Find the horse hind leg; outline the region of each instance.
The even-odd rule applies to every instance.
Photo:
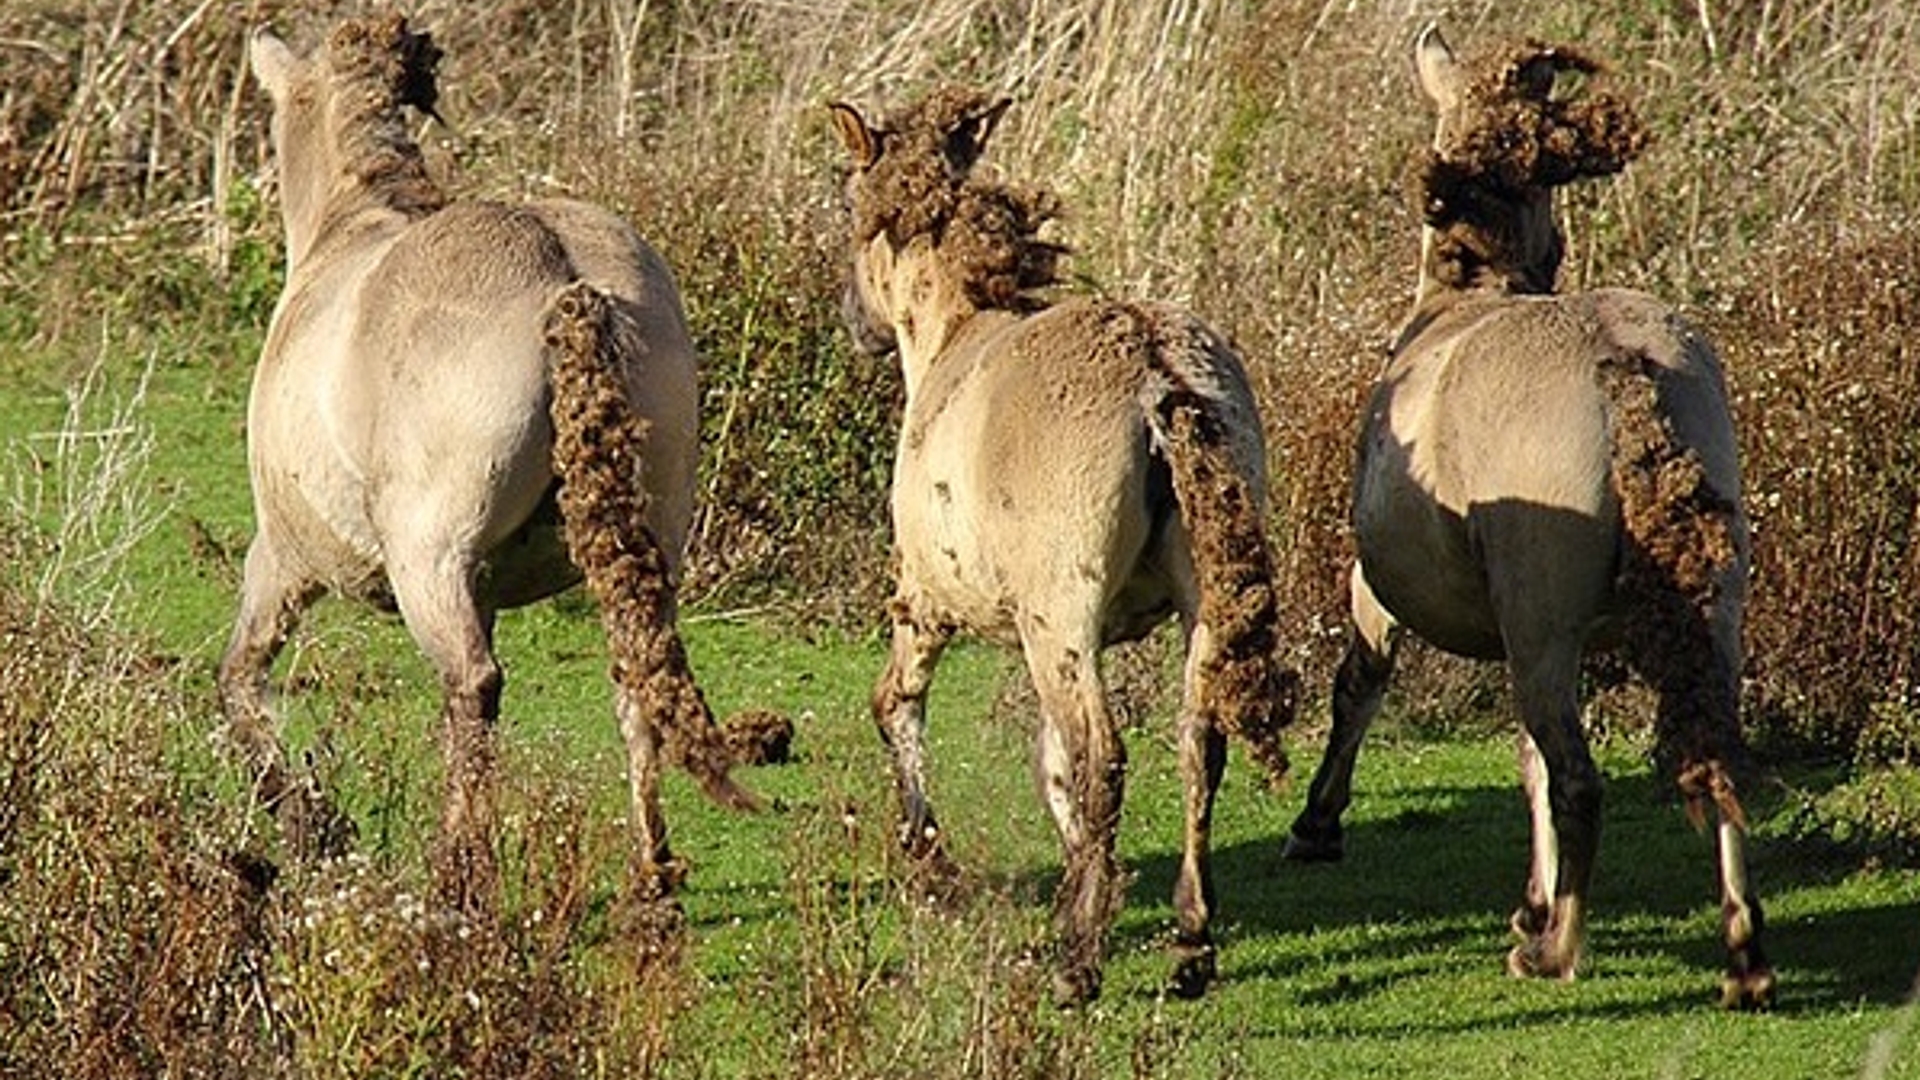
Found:
[[[1776,976],[1761,944],[1764,926],[1763,909],[1750,880],[1746,856],[1746,820],[1733,787],[1718,759],[1709,766],[1706,796],[1715,805],[1717,866],[1721,897],[1723,937],[1727,952],[1727,966],[1721,989],[1721,1006],[1733,1009],[1764,1009],[1773,1005]],[[1738,717],[1738,689],[1739,651],[1737,619],[1722,619],[1714,629],[1714,662],[1708,669],[1714,673],[1716,699],[1723,718],[1717,726],[1722,756],[1742,753]]]
[[[1522,902],[1510,918],[1513,934],[1523,942],[1534,940],[1545,932],[1550,921],[1552,900],[1556,892],[1559,866],[1559,849],[1550,800],[1550,781],[1546,762],[1532,736],[1523,726],[1518,737],[1519,768],[1530,816],[1531,856],[1526,889]]]
[[[622,684],[616,687],[616,714],[627,750],[631,823],[635,838],[627,874],[632,885],[626,910],[628,936],[637,943],[644,957],[656,959],[676,957],[684,926],[684,915],[676,895],[685,875],[686,865],[672,854],[659,794],[664,759],[659,730],[636,693]]]
[[[1739,719],[1739,685],[1742,662],[1740,631],[1744,601],[1744,560],[1729,557],[1710,578],[1682,576],[1671,556],[1695,536],[1683,532],[1653,537],[1658,544],[1636,543],[1626,574],[1638,624],[1623,644],[1631,666],[1658,695],[1655,756],[1659,774],[1677,782],[1695,825],[1703,823],[1708,805],[1715,811],[1716,864],[1728,965],[1721,986],[1721,1005],[1730,1008],[1764,1008],[1772,1005],[1776,976],[1761,947],[1764,915],[1749,878],[1745,851],[1746,821],[1727,769],[1745,755]]]
[[[1055,900],[1055,920],[1061,953],[1054,994],[1063,1006],[1082,1003],[1098,997],[1107,936],[1122,899],[1122,885],[1114,851],[1124,782],[1126,754],[1108,710],[1097,664],[1097,640],[1062,640],[1036,616],[1022,619],[1021,636],[1026,661],[1039,701],[1041,717],[1036,765],[1043,798],[1053,815],[1063,846],[1065,870]]]
[[[1332,696],[1332,724],[1326,751],[1312,781],[1305,807],[1292,824],[1282,857],[1294,862],[1338,862],[1345,854],[1341,818],[1350,803],[1353,772],[1366,731],[1379,711],[1393,671],[1398,628],[1372,592],[1356,563],[1350,577],[1352,621],[1349,644],[1337,671]]]
[[[1508,955],[1508,969],[1513,976],[1575,978],[1585,945],[1588,898],[1600,834],[1602,781],[1581,732],[1578,710],[1579,644],[1570,638],[1536,650],[1519,652],[1512,660],[1514,694],[1524,727],[1523,778],[1533,810],[1534,836],[1527,897],[1512,923],[1523,939]]]
[[[1717,766],[1708,774],[1708,796],[1715,806],[1717,866],[1721,898],[1723,936],[1728,956],[1721,992],[1721,1006],[1733,1009],[1765,1009],[1774,1004],[1775,973],[1761,946],[1764,927],[1763,909],[1749,877],[1746,853],[1746,820],[1730,782]],[[1728,708],[1737,710],[1737,679],[1729,673],[1738,670],[1738,664],[1724,658],[1737,654],[1737,635],[1728,635],[1736,638],[1734,645],[1721,649],[1722,692]],[[1737,737],[1737,720],[1727,724],[1733,737]]]
[[[1210,659],[1207,653],[1213,646],[1206,628],[1191,618],[1183,618],[1187,640],[1182,709],[1178,721],[1177,737],[1183,798],[1183,854],[1173,896],[1176,923],[1170,991],[1180,998],[1198,998],[1216,978],[1217,960],[1210,925],[1216,902],[1210,855],[1212,817],[1215,800],[1227,759],[1226,736],[1200,705],[1206,690],[1201,684]]]
[[[1728,954],[1728,966],[1722,981],[1720,1004],[1728,1009],[1764,1009],[1773,1005],[1776,975],[1760,944],[1765,919],[1759,900],[1750,885],[1745,854],[1745,825],[1722,810],[1716,825],[1719,876],[1721,889],[1723,932]]]
[[[1665,642],[1666,648],[1642,647],[1635,663],[1659,693],[1658,755],[1679,784],[1691,815],[1700,822],[1709,803],[1714,808],[1716,863],[1727,964],[1720,991],[1721,1006],[1732,1009],[1760,1009],[1772,1005],[1776,977],[1761,945],[1765,914],[1750,881],[1746,856],[1746,821],[1724,761],[1743,753],[1737,715],[1739,649],[1736,617],[1727,614],[1731,601],[1711,626],[1691,605],[1671,603],[1684,616],[1669,623],[1669,633],[1645,638]]]
[[[473,568],[466,560],[429,556],[393,559],[389,567],[399,609],[412,636],[439,674],[443,690],[442,747],[445,775],[442,821],[433,856],[436,885],[443,901],[459,911],[482,916],[492,911],[499,875],[494,853],[496,728],[504,679],[492,651],[492,616],[476,599]]]
[[[238,752],[252,774],[256,801],[273,811],[288,845],[299,859],[338,857],[352,840],[352,821],[339,813],[310,772],[296,772],[291,766],[268,705],[268,678],[272,667],[301,616],[321,592],[317,585],[285,570],[264,533],[254,538],[246,557],[240,605],[232,635],[220,663],[217,680],[225,723],[223,740]]]

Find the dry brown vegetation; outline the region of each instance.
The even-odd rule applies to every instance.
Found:
[[[0,1077],[90,1079],[428,1076],[511,1078],[661,1075],[675,1050],[674,1027],[704,989],[679,950],[661,951],[648,912],[607,900],[628,842],[621,824],[590,807],[592,786],[574,765],[536,757],[503,771],[500,802],[512,828],[502,845],[498,901],[472,913],[434,904],[424,877],[359,851],[316,867],[274,867],[267,815],[244,813],[246,794],[177,754],[178,734],[198,723],[193,696],[168,664],[99,629],[96,612],[44,601],[14,574],[0,576]],[[987,897],[961,918],[913,914],[904,929],[881,930],[884,913],[915,909],[892,882],[904,880],[888,830],[860,830],[839,799],[796,821],[788,906],[802,952],[761,978],[794,977],[791,1052],[781,1076],[882,1077],[896,1060],[952,1061],[953,1075],[1088,1075],[1089,1045],[1042,1024],[1046,966],[1034,960],[1032,904]],[[46,564],[35,538],[7,520],[0,528],[0,554],[8,568]],[[742,993],[772,996],[751,980]]]
[[[1414,289],[1418,218],[1407,184],[1431,129],[1405,56],[1419,25],[1438,16],[1464,50],[1513,34],[1574,42],[1605,60],[1652,130],[1650,146],[1622,175],[1568,189],[1563,284],[1641,286],[1674,302],[1717,337],[1737,399],[1755,540],[1746,714],[1763,746],[1808,748],[1909,765],[1920,751],[1920,361],[1920,7],[1894,0],[1777,0],[1764,4],[1331,4],[1301,0],[1207,0],[1163,5],[1100,0],[483,4],[426,3],[412,13],[445,50],[438,109],[452,127],[420,126],[434,176],[457,195],[573,192],[625,210],[676,267],[707,364],[705,456],[691,587],[727,599],[779,598],[846,621],[877,619],[886,576],[884,494],[899,387],[888,363],[854,356],[837,311],[845,229],[825,101],[889,107],[936,83],[964,80],[1014,97],[985,165],[1059,196],[1070,285],[1179,300],[1234,336],[1267,414],[1282,641],[1314,694],[1336,658],[1344,598],[1345,498],[1357,407]],[[526,851],[507,914],[476,946],[423,921],[389,880],[338,882],[375,900],[261,919],[250,828],[219,815],[218,780],[175,776],[148,727],[114,738],[152,753],[106,760],[86,753],[72,717],[133,716],[141,726],[191,721],[169,678],[100,678],[130,661],[24,588],[0,594],[0,884],[0,983],[58,969],[66,981],[44,998],[0,994],[0,1072],[58,1061],[73,1075],[252,1075],[273,1070],[286,1030],[331,1031],[319,1010],[350,985],[390,1024],[332,1058],[372,1070],[405,1071],[395,1031],[479,1076],[585,1071],[593,1047],[623,1048],[621,1069],[647,1073],[678,990],[597,993],[621,978],[559,964],[575,933],[607,933],[573,890],[598,856],[585,849]],[[0,8],[0,335],[38,353],[72,355],[104,317],[192,325],[193,363],[243,381],[279,282],[263,95],[245,80],[244,37],[260,21],[305,44],[364,3],[27,0]],[[1017,1000],[1033,979],[1009,950],[1001,990],[980,989],[977,1051],[1041,1070],[1074,1047],[1034,1047]],[[1411,702],[1483,702],[1488,677],[1420,656],[1402,683]],[[116,819],[97,863],[74,863],[57,839],[94,829],[119,791],[152,811]],[[854,1073],[828,1011],[805,1036],[810,1071]],[[457,1025],[476,980],[526,1009]],[[259,988],[262,933],[299,978],[333,982]],[[570,805],[535,778],[505,797],[561,815]],[[379,935],[350,936],[347,911],[376,913]],[[128,996],[165,980],[161,1012]],[[578,845],[613,845],[603,829],[581,822]],[[29,999],[61,1003],[59,1015],[19,1013]]]
[[[702,5],[428,6],[415,13],[447,53],[440,110],[457,134],[422,126],[434,171],[462,194],[571,190],[626,209],[677,267],[708,363],[706,467],[693,587],[737,596],[794,595],[844,617],[871,619],[884,575],[884,484],[897,386],[888,365],[850,354],[836,307],[843,230],[824,102],[836,98],[890,107],[933,84],[960,79],[1013,96],[988,164],[1060,197],[1069,271],[1082,286],[1179,299],[1231,332],[1251,363],[1271,431],[1275,536],[1289,646],[1311,674],[1324,676],[1339,623],[1346,476],[1356,402],[1409,297],[1418,226],[1407,194],[1429,123],[1407,71],[1407,41],[1428,17],[1442,17],[1467,48],[1517,34],[1573,42],[1607,62],[1654,132],[1650,149],[1620,177],[1573,188],[1563,214],[1570,241],[1563,283],[1639,285],[1677,302],[1719,336],[1739,401],[1759,550],[1753,608],[1751,701],[1760,715],[1844,746],[1876,716],[1912,705],[1913,491],[1913,369],[1901,325],[1912,309],[1914,216],[1920,211],[1920,13],[1877,0],[1796,0],[1766,5],[1655,5],[1606,16],[1572,3],[1519,12],[1434,4],[1392,10],[1292,2],[1125,5],[1097,2],[782,5],[745,1]],[[8,78],[0,110],[0,202],[5,205],[10,303],[35,286],[23,266],[86,284],[104,247],[145,294],[198,302],[177,280],[185,251],[239,296],[267,297],[278,223],[253,193],[266,178],[262,100],[243,79],[242,39],[255,20],[309,42],[363,4],[123,5],[74,1],[10,6],[0,25]],[[40,342],[79,332],[85,305],[57,299],[12,317]],[[248,355],[208,360],[244,372]]]

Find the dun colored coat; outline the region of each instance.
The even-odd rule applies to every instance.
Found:
[[[1177,744],[1185,792],[1185,846],[1176,888],[1175,992],[1200,994],[1214,974],[1208,835],[1229,732],[1243,735],[1269,769],[1285,769],[1273,731],[1291,712],[1273,661],[1274,594],[1263,526],[1265,475],[1261,423],[1239,359],[1224,338],[1192,315],[1166,304],[1077,299],[1050,305],[1033,292],[1051,283],[1059,248],[1036,237],[1053,208],[1049,198],[973,175],[987,138],[1008,102],[946,89],[873,126],[849,105],[834,105],[833,117],[851,160],[852,274],[847,305],[856,338],[877,351],[897,348],[908,397],[895,460],[891,505],[897,562],[891,658],[874,691],[873,715],[894,756],[905,848],[929,867],[945,867],[941,836],[923,784],[925,700],[943,646],[962,630],[1020,647],[1040,702],[1037,780],[1064,847],[1065,869],[1055,908],[1063,952],[1056,993],[1068,1002],[1097,994],[1104,942],[1124,887],[1113,855],[1126,755],[1103,689],[1098,657],[1106,644],[1139,637],[1171,615],[1179,616],[1188,654]]]
[[[397,17],[345,22],[315,54],[302,58],[264,30],[251,43],[251,69],[270,95],[288,256],[286,282],[252,383],[247,444],[258,529],[247,554],[240,610],[218,677],[230,736],[255,771],[259,796],[278,811],[297,845],[332,848],[342,839],[325,797],[291,770],[267,709],[267,673],[303,611],[325,592],[397,610],[443,682],[446,797],[437,865],[443,888],[461,905],[483,906],[490,891],[493,741],[503,679],[491,645],[496,612],[565,590],[585,576],[601,603],[614,655],[618,715],[629,753],[637,890],[651,899],[668,895],[676,873],[655,793],[662,760],[685,762],[718,801],[745,806],[749,798],[727,779],[725,751],[688,672],[674,626],[674,580],[690,516],[697,445],[696,359],[669,268],[624,222],[598,207],[558,199],[518,205],[446,199],[405,130],[403,106],[434,110],[436,46]]]
[[[1615,645],[1658,693],[1658,754],[1698,817],[1715,807],[1727,969],[1721,996],[1729,1007],[1767,1004],[1775,978],[1760,948],[1761,909],[1747,879],[1743,820],[1728,772],[1742,752],[1736,705],[1749,548],[1734,435],[1720,364],[1708,340],[1655,298],[1620,289],[1554,294],[1562,243],[1551,213],[1552,188],[1576,178],[1617,172],[1640,149],[1645,134],[1625,102],[1608,93],[1555,99],[1552,88],[1560,71],[1596,72],[1599,66],[1575,50],[1529,44],[1465,66],[1431,27],[1415,49],[1420,83],[1439,111],[1438,131],[1422,177],[1426,223],[1418,299],[1370,399],[1354,482],[1352,514],[1360,559],[1352,574],[1353,636],[1334,685],[1331,743],[1288,845],[1294,859],[1338,859],[1356,753],[1386,687],[1401,626],[1453,654],[1507,661],[1520,717],[1522,773],[1534,824],[1531,872],[1508,965],[1513,974],[1573,978],[1581,960],[1601,814],[1601,780],[1581,731],[1578,688],[1583,653]]]

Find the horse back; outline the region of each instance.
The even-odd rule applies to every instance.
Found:
[[[655,530],[677,558],[690,514],[694,457],[695,365],[671,277],[630,228],[604,212],[554,203],[518,206],[478,201],[457,203],[356,247],[317,252],[291,279],[256,380],[250,442],[262,526],[286,533],[322,581],[341,577],[332,564],[352,556],[354,576],[365,577],[394,543],[426,534],[528,566],[495,568],[516,600],[536,598],[570,583],[573,576],[550,542],[531,540],[525,533],[552,488],[550,398],[544,331],[548,306],[566,284],[585,278],[615,297],[620,358],[637,407],[658,432],[645,479],[660,506]]]
[[[399,298],[386,308],[389,327],[369,319],[360,349],[385,359],[390,407],[406,411],[382,428],[395,436],[386,452],[411,457],[431,471],[443,470],[449,455],[463,453],[477,461],[469,479],[490,489],[476,498],[486,505],[482,547],[494,547],[522,526],[551,485],[550,389],[545,334],[547,311],[562,287],[585,280],[612,300],[614,349],[630,401],[650,436],[642,482],[647,490],[650,524],[676,570],[690,520],[697,455],[697,362],[673,277],[663,260],[623,219],[601,208],[566,200],[543,200],[522,205],[482,202],[455,204],[416,225],[394,247],[369,283],[369,291]],[[423,422],[448,436],[413,452],[403,431]],[[430,399],[410,387],[439,384],[461,417],[446,416]],[[393,342],[433,342],[430,348],[412,350]]]
[[[1174,586],[1149,552],[1179,520],[1166,464],[1155,452],[1142,404],[1143,389],[1153,376],[1161,344],[1141,330],[1142,319],[1177,319],[1172,309],[1076,299],[1022,319],[989,312],[964,329],[932,368],[907,413],[897,454],[893,506],[904,579],[980,633],[1008,635],[1015,609],[1095,610],[1107,639],[1136,635],[1170,610]],[[1218,376],[1206,390],[1247,396],[1244,373],[1234,370]]]
[[[1613,473],[1621,410],[1608,381],[1623,370],[1649,384],[1678,441],[1701,456],[1711,481],[1737,499],[1738,473],[1718,365],[1710,347],[1667,307],[1651,297],[1620,289],[1557,296],[1467,296],[1416,314],[1374,392],[1361,442],[1353,499],[1357,540],[1368,581],[1397,618],[1443,647],[1468,655],[1498,656],[1503,648],[1493,592],[1504,587],[1554,589],[1557,607],[1572,622],[1600,618],[1607,607],[1621,542],[1620,504]],[[1512,563],[1551,582],[1515,586],[1494,563]],[[1553,565],[1530,569],[1536,551],[1554,551]]]

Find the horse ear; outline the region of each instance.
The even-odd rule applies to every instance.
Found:
[[[262,26],[253,33],[249,45],[249,63],[254,76],[276,101],[282,98],[294,67],[297,61],[290,48],[268,28]]]
[[[838,136],[857,168],[865,169],[871,166],[879,156],[881,148],[880,134],[871,129],[856,108],[843,102],[830,102],[828,107]]]
[[[1415,44],[1415,63],[1422,89],[1439,108],[1446,109],[1457,103],[1460,96],[1461,73],[1454,53],[1442,35],[1437,24],[1429,24],[1419,35]]]
[[[966,173],[984,152],[986,143],[1000,119],[1012,103],[1011,97],[1002,97],[962,117],[948,133],[944,151],[955,173]]]

